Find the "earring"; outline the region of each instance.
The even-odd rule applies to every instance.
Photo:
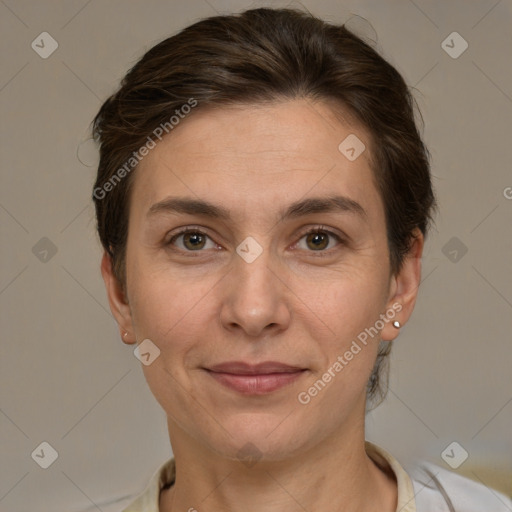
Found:
[[[401,325],[399,321],[394,321],[393,324],[394,327],[398,329],[402,326]]]
[[[126,338],[127,334],[128,336],[128,331],[127,331],[123,334],[123,338]]]

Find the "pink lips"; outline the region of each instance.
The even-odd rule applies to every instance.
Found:
[[[221,384],[243,394],[256,395],[266,394],[281,388],[291,383],[299,378],[305,371],[305,369],[276,362],[264,362],[256,365],[252,365],[242,362],[234,361],[236,362],[227,362],[207,368],[208,373]]]

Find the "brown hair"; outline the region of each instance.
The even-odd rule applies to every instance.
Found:
[[[157,126],[165,126],[168,134],[172,128],[170,117],[184,111],[184,105],[215,106],[268,102],[298,98],[333,101],[358,120],[371,133],[372,165],[377,187],[384,201],[391,271],[396,274],[410,248],[416,227],[426,236],[435,204],[430,175],[428,151],[422,141],[415,123],[415,102],[399,72],[366,43],[343,26],[333,25],[297,10],[259,8],[228,16],[216,16],[199,21],[152,47],[126,74],[118,91],[104,102],[93,122],[93,136],[100,144],[100,160],[93,194],[101,243],[111,257],[115,274],[122,286],[126,286],[125,254],[128,229],[130,191],[141,148],[151,140]],[[391,349],[391,342],[382,342],[374,369],[368,383],[368,400],[381,402],[387,391],[387,372],[384,367]]]

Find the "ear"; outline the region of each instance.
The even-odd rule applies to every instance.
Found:
[[[115,318],[120,328],[121,338],[125,343],[130,344],[136,343],[133,331],[131,312],[127,299],[121,285],[113,272],[111,258],[105,250],[101,262],[101,272],[105,285],[111,311]]]
[[[424,244],[424,236],[418,228],[413,233],[413,242],[409,251],[405,257],[400,271],[391,278],[390,287],[390,294],[386,311],[395,311],[394,317],[389,316],[389,321],[385,325],[381,332],[381,338],[385,341],[393,341],[398,335],[401,329],[394,327],[393,322],[398,321],[402,327],[408,320],[411,315],[415,305],[421,278],[421,260]]]

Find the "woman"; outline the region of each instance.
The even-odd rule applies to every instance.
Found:
[[[365,440],[364,413],[382,400],[386,391],[386,362],[392,343],[412,313],[420,281],[422,251],[435,204],[427,152],[415,125],[412,98],[400,74],[366,44],[346,29],[291,10],[255,9],[236,16],[221,16],[200,21],[150,49],[123,79],[120,90],[105,102],[95,119],[94,132],[100,144],[100,161],[94,193],[99,235],[105,251],[101,266],[111,307],[125,343],[133,344],[151,390],[165,411],[174,457],[159,469],[145,491],[126,511],[255,511],[336,510],[373,512],[455,510],[471,496],[471,510],[483,510],[488,490],[465,479],[445,490],[436,474],[419,487],[388,452]]]

